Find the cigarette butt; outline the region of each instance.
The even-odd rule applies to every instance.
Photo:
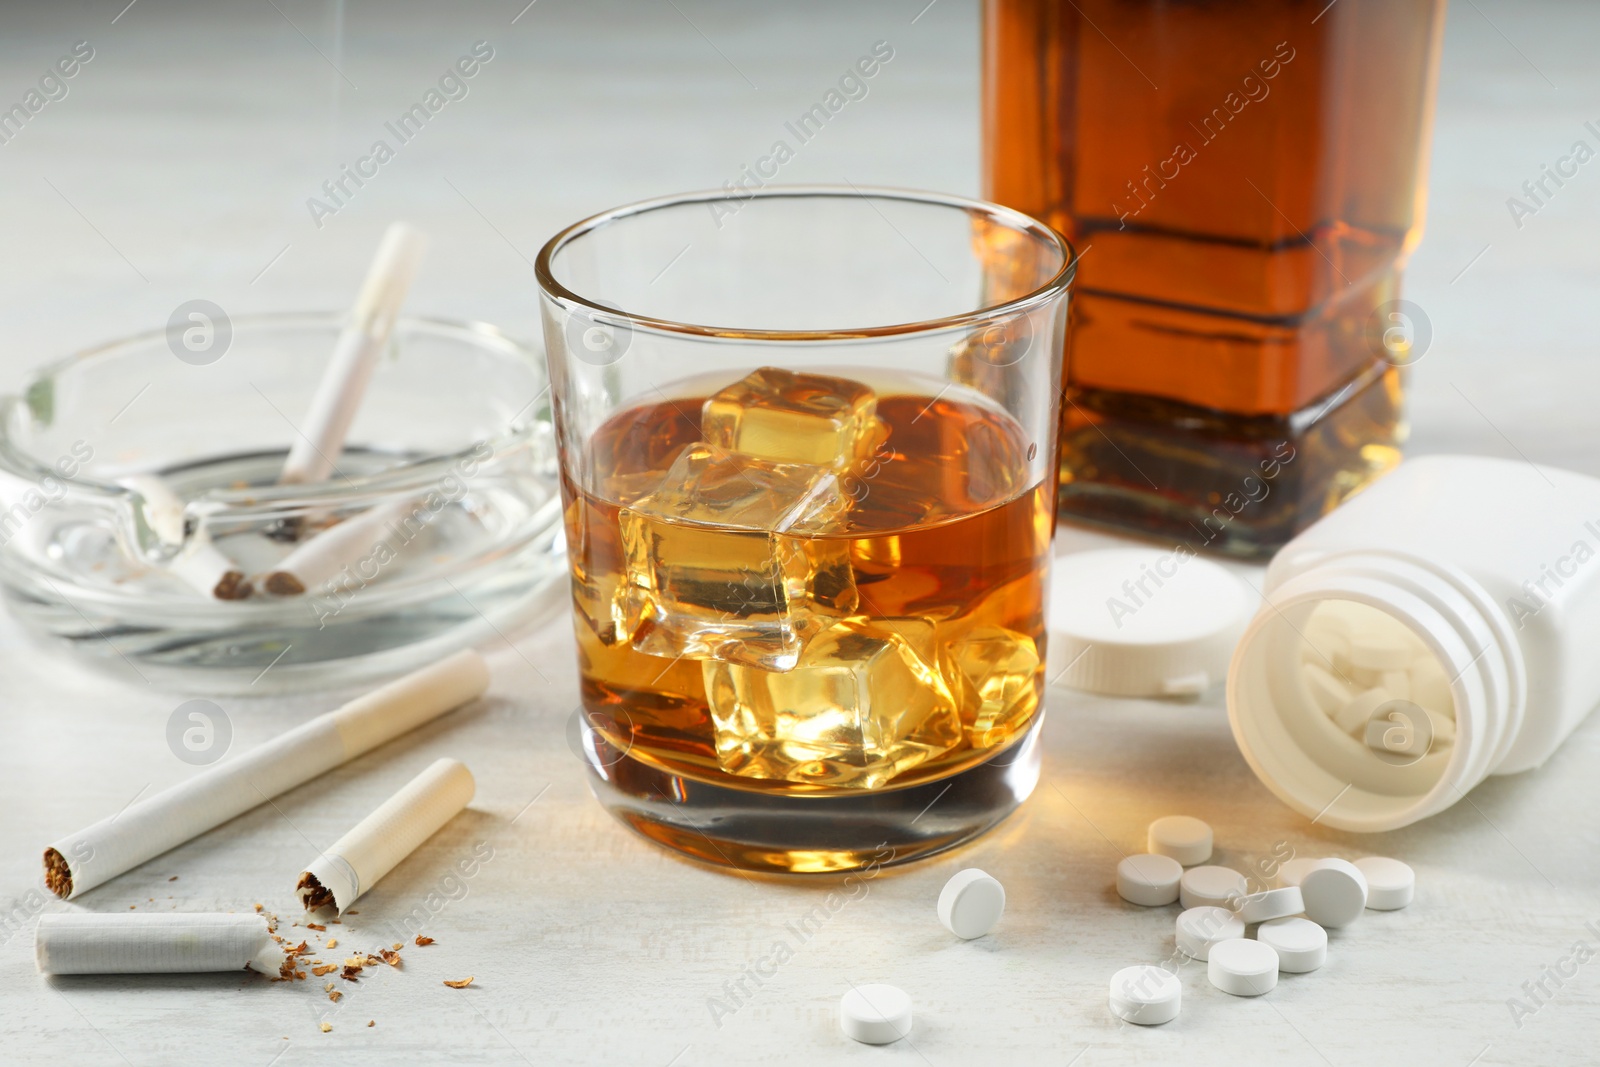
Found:
[[[222,760],[174,787],[135,803],[96,824],[53,843],[44,853],[45,882],[56,895],[69,900],[259,805],[483,694],[490,678],[485,663],[475,651],[463,650],[347,703],[236,758]]]
[[[276,595],[297,595],[321,585],[338,574],[343,567],[372,553],[379,543],[391,540],[390,527],[418,510],[417,501],[410,497],[376,506],[349,518],[303,542],[286,556],[262,581],[266,590]]]
[[[378,357],[389,338],[396,317],[413,280],[427,243],[420,230],[398,221],[387,228],[352,311],[350,324],[342,331],[302,424],[304,432],[293,442],[278,481],[283,485],[321,482],[331,474],[367,388]]]
[[[130,915],[70,912],[40,916],[36,927],[35,956],[41,973],[66,975],[81,974],[184,973],[235,971],[247,968],[278,976],[286,955],[272,940],[266,919],[260,915],[215,913]]]
[[[213,544],[204,531],[199,531],[191,538],[185,538],[184,503],[163,479],[151,474],[142,474],[124,477],[119,483],[140,498],[139,513],[150,528],[164,544],[183,547],[166,565],[165,569],[186,584],[208,596],[226,600],[244,599],[252,594],[253,588],[243,571]]]
[[[435,762],[320,855],[299,877],[296,890],[307,911],[326,909],[342,911],[466,807],[475,793],[473,776],[461,762],[443,757]]]

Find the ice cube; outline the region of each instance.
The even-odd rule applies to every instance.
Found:
[[[1036,712],[1040,685],[1039,659],[1035,642],[1025,635],[999,626],[979,625],[967,629],[945,644],[947,669],[945,673],[958,697],[969,740],[975,748],[986,748],[1010,738]]]
[[[774,461],[837,468],[846,468],[871,451],[884,433],[876,414],[876,398],[872,388],[850,379],[765,367],[720,390],[704,403],[702,411],[702,434],[706,442],[726,450]]]
[[[774,670],[787,670],[796,663],[805,640],[856,608],[857,597],[846,539],[818,539],[847,505],[834,472],[813,466],[768,461],[699,443],[687,446],[656,490],[619,511],[626,575],[618,594],[618,615],[636,650],[657,656],[719,659]]]
[[[931,620],[920,618],[869,619],[854,617],[837,622],[811,640],[794,669],[779,673],[719,662],[702,664],[720,766],[728,772],[744,776],[869,790],[957,745],[963,736],[955,701],[935,663],[935,627]]]

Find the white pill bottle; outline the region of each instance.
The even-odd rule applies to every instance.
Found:
[[[1600,700],[1600,480],[1528,463],[1467,456],[1433,456],[1411,460],[1283,546],[1267,570],[1263,605],[1240,639],[1230,669],[1226,694],[1234,737],[1253,771],[1282,801],[1320,823],[1349,831],[1393,830],[1444,810],[1489,775],[1518,773],[1542,764]]]

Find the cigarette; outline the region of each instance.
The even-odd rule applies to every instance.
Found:
[[[265,590],[276,595],[298,595],[334,577],[345,566],[371,553],[379,542],[385,540],[388,525],[401,520],[416,510],[417,501],[408,498],[377,506],[347,519],[303,542],[286,556],[264,579]]]
[[[307,912],[331,909],[340,913],[467,806],[475,793],[475,781],[466,767],[456,759],[440,758],[316,858],[300,876],[295,890]]]
[[[164,544],[180,546],[177,554],[163,565],[166,570],[202,594],[225,600],[245,599],[251,595],[253,587],[241,569],[212,543],[208,534],[201,530],[191,538],[185,538],[184,503],[164,480],[154,475],[142,474],[122,478],[119,483],[141,499],[140,511],[149,527]]]
[[[427,241],[419,231],[403,222],[391,223],[371,264],[347,326],[342,331],[316,391],[300,434],[292,444],[279,479],[280,484],[314,483],[326,480],[333,470],[381,352],[386,345],[396,317],[415,276]]]
[[[51,845],[44,853],[45,883],[60,898],[71,899],[235,817],[483,694],[490,678],[484,660],[473,650],[463,650],[341,706],[269,741],[238,758],[220,761],[193,777]]]
[[[70,912],[40,916],[36,927],[35,956],[39,972],[56,975],[215,972],[248,969],[279,976],[286,953],[274,943],[267,920],[262,915],[216,913],[131,915]]]

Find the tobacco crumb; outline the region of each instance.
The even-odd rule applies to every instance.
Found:
[[[327,993],[328,999],[332,1002],[337,1003],[343,996],[342,992],[335,989],[333,990],[328,990]]]
[[[263,911],[263,905],[260,903],[255,903],[253,906],[255,912],[259,913]]]
[[[315,923],[305,923],[306,928],[322,932],[326,932],[326,926]]]
[[[170,882],[177,881],[180,877],[176,875],[174,875],[169,877],[168,881]]]
[[[320,1023],[320,1028],[321,1032],[326,1033],[330,1032],[332,1029],[332,1024],[325,1021]]]
[[[62,854],[54,848],[50,848],[45,851],[43,858],[45,869],[45,881],[48,889],[64,900],[72,894],[73,880],[70,868]]]
[[[443,984],[450,988],[459,989],[464,989],[471,985],[474,980],[474,976],[470,976],[460,980],[444,980]]]
[[[346,965],[342,970],[340,976],[343,980],[354,982],[359,981],[362,967]]]
[[[435,943],[435,938],[417,935],[415,939],[415,944],[420,947],[430,945]]]
[[[402,948],[402,942],[394,942],[391,946],[392,949],[397,951]]]
[[[327,974],[339,970],[338,964],[323,964],[312,967],[312,973],[319,976]]]
[[[369,1020],[367,1026],[370,1028],[375,1026],[375,1020]]]
[[[329,938],[324,946],[328,949],[332,949],[337,947],[338,941],[336,938]]]
[[[400,954],[392,950],[380,950],[380,957],[382,961],[395,968],[399,968],[402,962]]]
[[[332,892],[321,885],[314,875],[309,872],[304,872],[298,881],[297,888],[301,893],[303,903],[307,911],[313,911],[326,907],[335,907],[335,901]]]

